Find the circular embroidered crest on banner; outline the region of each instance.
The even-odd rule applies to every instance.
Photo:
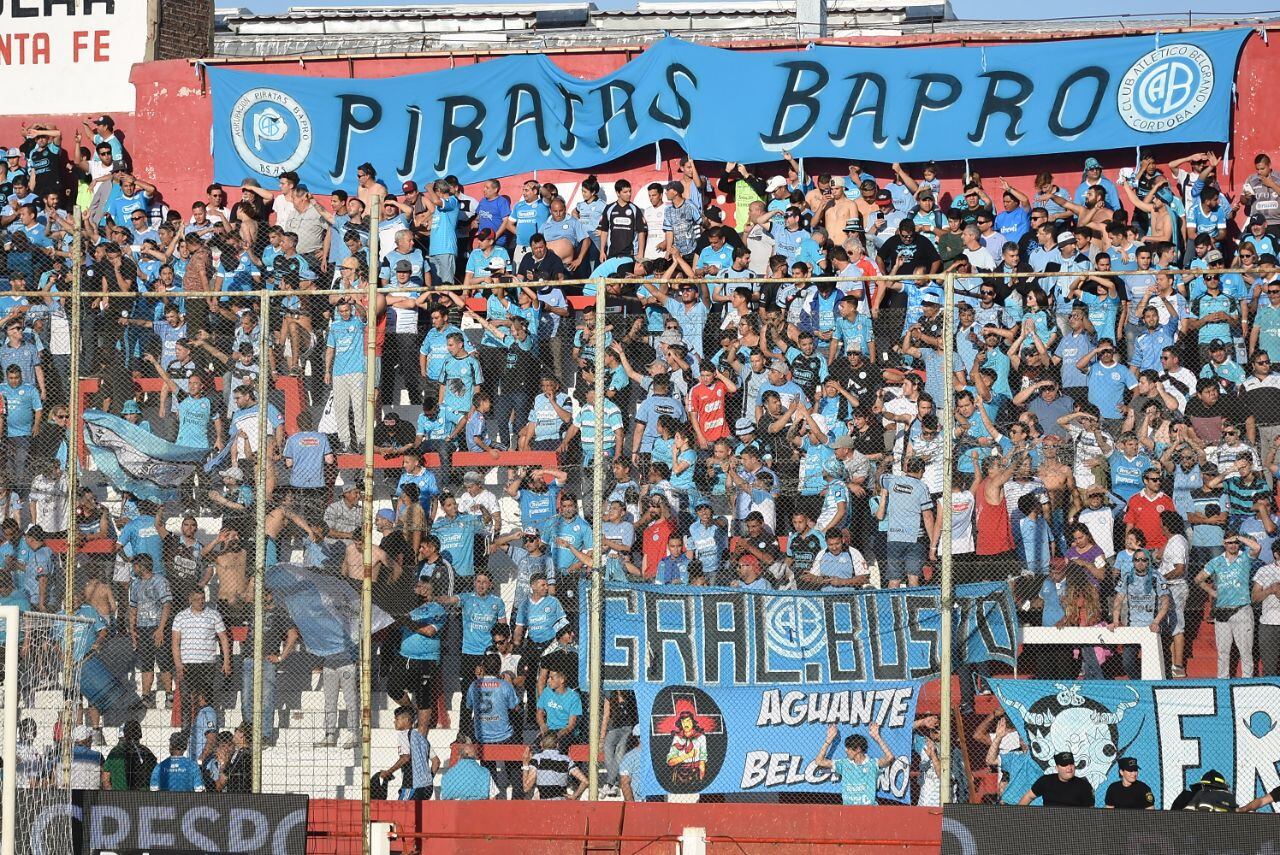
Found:
[[[1175,43],[1157,48],[1139,58],[1122,77],[1117,90],[1117,110],[1126,125],[1141,132],[1156,133],[1168,131],[1192,119],[1208,102],[1213,92],[1215,81],[1213,62],[1205,51],[1193,44]]]
[[[264,87],[247,91],[237,100],[230,113],[231,134],[237,154],[250,169],[265,176],[276,177],[285,172],[295,170],[304,163],[311,149],[314,137],[311,120],[304,108],[291,96],[278,90]]]

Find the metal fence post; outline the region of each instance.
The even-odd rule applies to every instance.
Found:
[[[81,232],[81,209],[77,207],[73,213],[72,269],[69,324],[72,345],[69,357],[67,443],[68,456],[66,469],[68,521],[64,596],[67,614],[75,612],[73,604],[75,569],[78,551],[78,529],[73,521],[78,483],[78,456],[80,444],[81,417],[79,397],[80,347],[79,341],[81,312],[80,301],[82,283],[83,251]]]
[[[365,319],[365,413],[362,546],[363,560],[360,644],[361,771],[362,831],[369,829],[371,821],[371,793],[372,681],[371,677],[372,643],[372,565],[374,433],[376,387],[374,365],[377,324],[377,300],[379,249],[378,233],[382,203],[381,197],[374,197],[370,222],[367,304]],[[362,833],[362,854],[370,855],[370,842],[368,833]]]
[[[71,338],[71,351],[69,360],[67,443],[68,455],[66,472],[67,496],[67,544],[63,572],[64,576],[63,609],[68,616],[75,613],[75,587],[79,532],[74,516],[75,494],[78,484],[78,458],[80,434],[82,422],[79,398],[80,325],[81,313],[79,304],[82,282],[83,255],[82,236],[82,210],[77,206],[72,213],[73,227],[70,334]],[[63,638],[64,672],[63,685],[71,685],[75,664],[73,646],[73,624],[68,620]],[[61,762],[65,781],[71,781],[72,744],[66,739]],[[65,734],[74,722],[69,705],[60,715]]]
[[[589,692],[588,733],[588,800],[598,800],[599,755],[601,748],[602,693],[600,683],[602,644],[602,596],[603,592],[602,541],[604,450],[605,295],[606,280],[598,280],[596,284],[593,376],[594,382],[594,419],[592,482],[592,565],[590,569],[590,592],[589,603],[590,629],[588,643]]]
[[[954,442],[954,300],[954,273],[947,273],[944,279],[944,305],[942,366],[944,391],[942,403],[943,445],[943,482],[938,518],[938,555],[940,567],[940,652],[941,656],[939,773],[941,806],[947,804],[951,795],[952,693],[952,611],[953,607],[951,527]]]
[[[267,415],[270,366],[269,352],[269,311],[270,303],[268,293],[264,291],[259,298],[259,373],[256,393],[259,412],[255,477],[255,553],[257,557],[257,570],[254,574],[252,709],[252,788],[254,793],[262,793],[262,771],[264,700],[264,639],[263,635],[265,574],[267,565],[265,523],[268,498],[266,488],[268,421]]]

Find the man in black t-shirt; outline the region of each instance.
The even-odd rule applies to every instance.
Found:
[[[1154,810],[1154,796],[1149,786],[1138,780],[1139,765],[1135,757],[1122,757],[1117,763],[1121,780],[1111,783],[1106,792],[1104,802],[1106,808],[1114,809]]]
[[[1095,807],[1095,799],[1092,786],[1086,779],[1077,777],[1073,752],[1063,751],[1054,755],[1056,774],[1048,774],[1041,776],[1021,798],[1018,804],[1027,806],[1038,797],[1045,807]]]
[[[545,238],[540,234],[534,234],[530,239],[530,251],[524,255],[517,268],[518,278],[525,281],[547,281],[567,279],[568,272],[558,255],[548,250]]]
[[[632,188],[629,181],[622,179],[614,183],[617,199],[604,208],[599,225],[599,234],[607,258],[630,256],[638,259],[644,257],[644,243],[640,240],[641,236],[647,237],[647,226],[644,214],[632,201]]]
[[[936,272],[941,266],[941,261],[934,245],[927,237],[916,233],[914,221],[905,218],[899,225],[894,235],[885,242],[878,253],[882,268],[887,273],[912,273],[918,265],[928,272]]]

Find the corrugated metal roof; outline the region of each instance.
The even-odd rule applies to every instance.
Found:
[[[502,3],[483,6],[440,4],[405,6],[320,7],[314,6],[295,6],[282,13],[256,13],[241,8],[219,10],[218,15],[229,26],[241,22],[269,22],[312,21],[320,19],[406,19],[534,15],[542,11],[582,10],[590,13],[593,18],[630,16],[650,14],[751,14],[770,10],[794,15],[795,4],[786,0],[713,0],[693,6],[685,0],[642,0],[635,9],[599,9],[592,3]],[[947,7],[947,0],[906,0],[890,5],[864,3],[857,0],[836,0],[828,5],[828,13],[885,12],[904,12],[913,7]]]
[[[453,17],[472,17],[514,15],[533,15],[541,11],[561,11],[577,9],[595,13],[594,3],[557,3],[535,4],[512,3],[512,4],[477,5],[473,6],[454,4],[407,6],[337,7],[292,7],[287,11],[279,13],[268,13],[228,14],[224,19],[229,23],[239,22],[292,21],[326,19],[403,19]]]

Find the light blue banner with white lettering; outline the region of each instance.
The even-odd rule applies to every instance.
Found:
[[[640,682],[657,686],[689,684],[707,687],[763,686],[781,687],[936,679],[940,672],[939,589],[934,587],[832,591],[783,591],[667,585],[607,584],[604,591],[603,688],[632,689]],[[991,582],[956,587],[954,635],[957,652],[970,662],[991,661],[1014,665],[1018,643],[1018,622],[1008,584]],[[588,609],[580,612],[580,637],[589,637]],[[588,684],[585,656],[580,664],[581,683]],[[582,582],[581,602],[587,602],[586,581]]]
[[[854,803],[874,804],[876,798],[897,802],[912,802],[910,778],[916,705],[921,682],[862,682],[855,685],[807,685],[799,688],[663,686],[641,683],[635,690],[641,728],[641,764],[638,793],[843,793],[847,787]],[[836,728],[834,741],[823,756],[828,759],[846,758],[845,738],[857,734],[865,738],[867,755],[877,768],[872,788],[872,776],[851,776],[848,782],[817,763],[831,726]],[[870,731],[876,726],[883,748]]]
[[[1141,780],[1153,789],[1156,808],[1168,808],[1178,794],[1212,768],[1222,774],[1242,804],[1280,785],[1280,679],[1238,679],[1228,680],[1126,681],[1074,681],[992,680],[992,687],[1027,749],[1026,753],[1002,755],[1002,768],[1011,775],[1003,800],[1015,804],[1041,774],[1054,771],[1053,755],[1071,750],[1076,760],[1076,774],[1090,781],[1101,806],[1108,784],[1120,779],[1115,762],[1124,755],[1138,759]]]
[[[388,187],[453,174],[465,183],[540,169],[593,167],[666,139],[698,159],[754,162],[780,159],[781,153],[878,161],[958,160],[1229,140],[1232,82],[1247,28],[1212,32],[1142,35],[977,47],[820,47],[790,52],[732,51],[665,38],[613,73],[587,81],[566,73],[545,55],[510,56],[453,69],[379,80],[270,75],[211,67],[215,179],[230,185],[296,170],[314,192],[353,187],[357,165],[370,161]]]
[[[916,705],[921,685],[939,675],[939,589],[784,591],[668,585],[608,584],[604,590],[602,682],[605,688],[635,691],[644,761],[639,787],[645,793],[760,793],[831,792],[859,800],[911,801],[910,778]],[[979,583],[956,589],[955,649],[968,660],[1013,663],[1018,644],[1017,619],[1009,587],[1001,583]],[[856,734],[866,738],[869,758],[886,761],[874,776],[843,781],[815,762],[832,725],[838,729],[828,759],[845,758],[844,738]],[[589,613],[582,609],[580,630],[586,638]],[[580,660],[581,683],[588,685],[585,657]],[[589,591],[584,580],[579,597],[586,603]],[[877,725],[883,746],[875,740],[870,726]]]

